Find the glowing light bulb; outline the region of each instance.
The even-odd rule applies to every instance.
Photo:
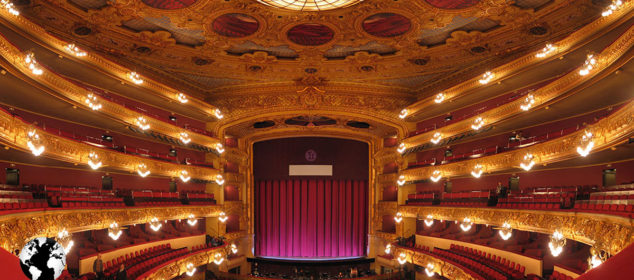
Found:
[[[216,151],[221,154],[225,151],[223,144],[219,143],[218,142],[215,146]]]
[[[220,109],[215,109],[214,112],[214,116],[215,114],[216,118],[221,119],[224,117]]]
[[[150,226],[153,231],[158,231],[162,227],[162,223],[159,221],[157,217],[153,217],[150,222]]]
[[[72,248],[74,244],[74,242],[72,239],[72,237],[66,229],[62,229],[59,233],[58,231],[57,239],[58,243],[63,247],[65,253],[68,254]]]
[[[179,172],[179,176],[183,183],[184,182],[188,182],[191,178],[189,175],[188,171],[184,170],[182,170]]]
[[[197,220],[194,215],[195,214],[191,214],[188,216],[187,223],[191,226],[193,226],[197,224]]]
[[[511,225],[505,222],[499,232],[500,237],[504,240],[509,240],[512,235],[512,230]]]
[[[195,274],[196,270],[196,268],[193,263],[188,263],[186,267],[186,274],[191,277],[192,276]]]
[[[557,230],[556,230],[551,237],[549,244],[549,248],[551,252],[551,254],[555,257],[559,256],[561,254],[566,243],[566,239],[563,235],[562,233]]]
[[[483,166],[479,164],[476,164],[471,172],[471,175],[476,178],[480,178],[483,173]]]
[[[621,0],[613,0],[611,4],[612,5],[609,5],[607,9],[602,12],[602,16],[605,17],[610,16],[615,11],[619,9],[623,5],[623,1]]]
[[[87,53],[83,51],[74,44],[72,43],[70,43],[65,46],[65,50],[70,53],[78,57],[83,57],[87,55]]]
[[[109,226],[108,230],[108,234],[111,239],[116,240],[122,235],[122,231],[119,226],[116,222],[114,222]]]
[[[186,132],[180,132],[179,135],[179,140],[184,144],[188,144],[191,140],[191,139],[188,133]]]
[[[392,246],[391,244],[387,244],[384,251],[386,255],[387,254],[389,255],[391,251]]]
[[[231,251],[234,255],[235,254],[238,252],[238,248],[237,247],[233,242],[230,246]]]
[[[488,71],[484,73],[482,77],[479,81],[480,84],[486,84],[490,82],[495,76],[492,72]]]
[[[398,263],[402,265],[406,263],[407,261],[407,255],[403,252],[402,251],[399,255],[399,257],[397,259]]]
[[[26,62],[28,67],[34,75],[39,75],[43,74],[43,70],[39,67],[39,65],[35,59],[34,54],[32,53],[28,53],[25,57],[25,62]]]
[[[102,163],[100,159],[99,160],[99,155],[94,152],[90,152],[88,158],[88,165],[94,170],[96,170],[102,166]]]
[[[438,144],[442,139],[442,134],[439,132],[435,132],[433,136],[430,141],[434,144]]]
[[[434,269],[434,265],[432,263],[428,263],[425,269],[426,275],[429,277],[433,277],[435,274]]]
[[[216,265],[220,265],[224,260],[224,258],[223,258],[221,253],[216,253],[214,256],[214,262]]]
[[[183,93],[178,93],[177,96],[178,101],[183,104],[187,103],[188,101],[188,97]]]
[[[532,94],[528,94],[526,98],[524,100],[520,107],[523,111],[527,111],[532,107],[535,102],[534,96]]]
[[[137,172],[141,177],[145,177],[149,175],[151,173],[149,169],[146,164],[142,163],[137,166]]]
[[[472,125],[471,126],[472,129],[477,130],[478,130],[484,126],[485,122],[483,118],[481,117],[477,117],[474,121]]]
[[[137,72],[129,72],[128,75],[129,79],[134,83],[138,85],[142,84],[144,81]]]
[[[16,9],[15,8],[13,3],[8,0],[1,0],[0,2],[0,6],[1,6],[6,9],[9,13],[15,16],[17,16],[20,14],[18,10]]]
[[[96,95],[92,93],[88,93],[86,97],[85,102],[89,108],[90,108],[95,111],[99,110],[102,108],[102,104],[98,101],[98,99]]]
[[[582,67],[579,71],[579,74],[582,76],[588,75],[590,72],[594,67],[597,61],[593,54],[589,54],[588,53],[587,58]]]
[[[432,226],[434,222],[433,216],[432,215],[428,215],[424,221],[425,225],[428,227]]]
[[[462,230],[462,231],[466,232],[470,230],[472,228],[473,222],[468,218],[463,218],[465,219],[461,222],[460,227]]]
[[[218,185],[223,185],[225,181],[222,175],[221,174],[217,174],[219,175],[216,175],[216,179],[215,180]]]
[[[397,181],[397,184],[400,186],[404,185],[406,183],[406,179],[404,175],[400,175]]]
[[[148,130],[150,127],[150,125],[147,119],[143,116],[139,116],[135,121],[138,127],[142,130]]]
[[[403,217],[401,213],[399,212],[397,212],[395,218],[394,216],[394,221],[395,219],[396,223],[400,223],[402,221]]]
[[[224,223],[228,220],[228,216],[224,213],[226,212],[221,212],[219,215],[219,220]]]
[[[523,158],[523,160],[520,164],[520,167],[526,171],[529,171],[534,165],[535,164],[534,157],[531,153],[527,153]]]
[[[430,175],[430,179],[434,182],[438,182],[442,177],[442,175],[441,171],[437,170],[436,170],[434,172],[433,170],[431,177]]]
[[[577,146],[576,150],[582,157],[586,157],[590,152],[594,146],[593,135],[590,131],[585,131],[580,141],[580,145],[578,146]]]
[[[445,94],[443,93],[438,93],[435,97],[434,102],[438,104],[442,103],[445,99]]]
[[[558,48],[554,45],[549,43],[540,51],[536,54],[537,59],[538,58],[543,58],[557,49]]]
[[[406,149],[406,145],[404,143],[400,143],[397,149],[397,153],[398,152],[402,154]]]

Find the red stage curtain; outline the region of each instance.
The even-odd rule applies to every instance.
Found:
[[[275,257],[304,258],[333,257],[353,257],[366,255],[368,218],[368,187],[366,181],[341,180],[312,180],[288,180],[260,181],[256,183],[255,192],[255,252],[256,256]]]

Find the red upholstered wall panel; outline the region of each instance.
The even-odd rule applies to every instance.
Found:
[[[338,179],[368,180],[369,165],[368,146],[366,143],[351,140],[316,137],[304,137],[302,138],[291,138],[279,139],[255,143],[254,146],[254,176],[255,180],[289,179],[288,164],[315,165],[333,165],[333,176],[327,178]],[[317,155],[315,161],[308,161],[305,156],[306,151],[310,149],[314,150]]]

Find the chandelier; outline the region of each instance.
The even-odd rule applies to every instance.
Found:
[[[433,171],[431,177],[430,175],[430,180],[432,180],[434,182],[438,182],[442,177],[442,173],[440,172],[442,171],[437,170]]]
[[[196,272],[196,268],[193,263],[188,263],[186,266],[186,274],[191,277]]]
[[[543,58],[555,50],[556,50],[556,46],[550,43],[548,43],[541,51],[536,54],[536,57],[539,58]]]
[[[594,67],[597,61],[593,54],[588,54],[583,66],[582,65],[582,69],[579,70],[579,74],[582,76],[588,75],[589,73]]]
[[[302,11],[323,11],[346,7],[353,5],[364,0],[256,0],[263,4],[275,7],[289,10]]]
[[[615,11],[619,9],[623,4],[623,1],[621,0],[613,0],[611,4],[612,5],[609,5],[607,9],[602,12],[602,16],[605,17],[609,16],[610,15]]]
[[[580,141],[580,145],[576,148],[577,152],[583,157],[586,157],[590,152],[594,146],[593,135],[592,133],[586,130]]]
[[[403,119],[406,118],[409,113],[410,112],[406,109],[402,109],[399,115],[399,118]]]
[[[64,251],[67,255],[69,253],[74,244],[74,241],[72,240],[72,236],[66,229],[62,229],[58,234],[56,240],[64,249]]]
[[[85,101],[88,107],[96,111],[102,108],[102,105],[98,100],[95,94],[91,93],[87,94]]]
[[[607,260],[608,256],[608,254],[604,251],[598,251],[594,248],[590,248],[591,253],[591,257],[588,258],[589,269],[592,269],[597,267]]]
[[[0,0],[0,6],[1,6],[6,9],[9,13],[15,16],[17,16],[19,15],[19,11],[15,9],[13,3],[8,0]]]
[[[141,177],[145,177],[149,175],[151,173],[149,169],[146,164],[142,163],[138,165],[137,166],[137,172]]]
[[[193,226],[197,224],[197,220],[194,215],[195,214],[191,214],[188,216],[187,223],[191,226]]]
[[[232,243],[230,246],[231,251],[234,255],[235,254],[238,252],[238,249],[235,243]]]
[[[179,133],[179,140],[184,144],[188,144],[191,140],[191,139],[188,133],[183,131]]]
[[[216,175],[216,179],[215,180],[218,185],[223,185],[225,181],[222,175],[221,174],[217,174],[219,175]]]
[[[94,171],[102,166],[102,163],[100,159],[98,154],[92,151],[91,151],[88,156],[88,164]]]
[[[434,268],[435,267],[432,263],[428,263],[425,269],[425,271],[428,277],[433,277],[435,275]]]
[[[391,252],[392,245],[388,243],[385,248],[384,253],[385,251],[385,254],[389,255]]]
[[[154,231],[158,231],[162,227],[162,223],[159,221],[157,217],[153,217],[150,221],[149,223],[152,230]]]
[[[138,85],[143,83],[144,82],[143,80],[138,73],[134,72],[129,72],[128,75],[129,79],[134,83]]]
[[[534,96],[532,94],[528,94],[526,98],[525,97],[523,104],[519,107],[524,111],[528,111],[532,106],[535,102]]]
[[[218,142],[215,146],[216,151],[221,154],[225,151],[223,144],[219,143]]]
[[[397,149],[398,152],[402,154],[406,149],[406,145],[404,143],[400,143]]]
[[[122,230],[116,222],[111,223],[108,228],[108,234],[111,239],[116,240],[122,235]]]
[[[430,141],[434,144],[438,144],[441,140],[442,138],[442,134],[439,132],[435,132],[433,136]]]
[[[469,231],[472,227],[473,223],[469,218],[464,218],[464,219],[460,224],[460,228],[465,232]]]
[[[557,230],[553,233],[553,234],[550,239],[550,242],[548,243],[551,254],[555,257],[559,256],[562,252],[564,247],[566,244],[566,239],[563,235],[562,233]]]
[[[471,172],[471,175],[476,178],[480,178],[483,173],[483,166],[479,164],[476,164]]]
[[[397,259],[398,263],[402,265],[406,263],[407,261],[406,257],[408,256],[403,252],[402,251],[399,255],[399,257]]]
[[[215,114],[216,118],[221,119],[224,117],[220,109],[215,109],[214,112],[214,116]]]
[[[214,261],[213,261],[216,265],[220,265],[224,260],[224,257],[223,259],[221,252],[220,254],[219,252],[214,255]]]
[[[404,185],[406,183],[406,179],[404,175],[400,175],[397,181],[397,184],[400,186]]]
[[[28,67],[34,75],[39,75],[43,74],[43,71],[39,66],[35,58],[33,53],[28,53],[25,57],[25,61],[28,66]]]
[[[228,217],[225,212],[220,212],[219,217],[218,219],[223,223],[225,223],[228,219]]]
[[[142,130],[147,130],[150,128],[150,124],[149,124],[147,119],[145,117],[141,116],[140,116],[136,118],[135,122],[138,127]]]
[[[438,104],[439,104],[443,102],[445,98],[445,94],[443,93],[438,93],[435,97],[434,102]]]
[[[183,93],[178,93],[177,96],[178,101],[183,104],[188,102],[188,97]]]
[[[475,130],[479,130],[485,123],[483,118],[481,117],[477,117],[474,121],[472,125],[471,124],[471,128]]]
[[[394,218],[394,221],[395,219],[396,223],[400,223],[401,222],[403,218],[402,213],[398,212],[397,212]]]
[[[182,170],[179,172],[179,176],[182,181],[186,183],[187,182],[191,179],[191,178],[188,173],[189,172],[185,170]]]
[[[495,76],[492,72],[488,71],[484,73],[482,77],[479,81],[480,84],[486,84],[490,82]]]
[[[33,155],[38,156],[42,154],[44,152],[45,148],[39,135],[34,128],[27,133],[27,145],[30,150],[33,154]]]
[[[534,165],[535,164],[534,157],[531,153],[526,153],[528,154],[524,155],[522,162],[520,163],[520,167],[526,171],[529,171]]]
[[[432,226],[434,222],[433,216],[431,214],[427,216],[424,220],[425,225],[428,227]]]
[[[83,51],[74,44],[72,43],[70,43],[65,46],[66,51],[78,57],[83,57],[87,55],[87,53]]]
[[[504,240],[508,240],[512,235],[512,229],[510,225],[506,221],[499,230],[499,234],[502,239]]]

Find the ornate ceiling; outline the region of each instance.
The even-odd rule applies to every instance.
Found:
[[[386,1],[382,0],[348,1],[236,0],[224,1],[180,0],[24,0],[15,2],[24,16],[47,29],[51,33],[91,51],[95,51],[139,72],[183,90],[207,95],[207,101],[229,113],[225,123],[216,125],[212,130],[222,130],[234,125],[232,131],[241,128],[252,130],[254,122],[274,121],[273,129],[288,126],[283,120],[295,117],[310,118],[321,115],[337,120],[334,126],[384,135],[402,134],[406,126],[396,118],[400,110],[417,99],[431,95],[436,91],[482,73],[486,70],[543,47],[543,43],[559,39],[599,17],[605,3],[599,0],[413,0]],[[345,124],[351,121],[369,123],[369,129],[351,128]],[[307,89],[318,92],[308,99],[298,94]],[[255,107],[267,116],[252,117]],[[300,114],[293,110],[317,110]],[[321,100],[313,104],[311,98]]]

